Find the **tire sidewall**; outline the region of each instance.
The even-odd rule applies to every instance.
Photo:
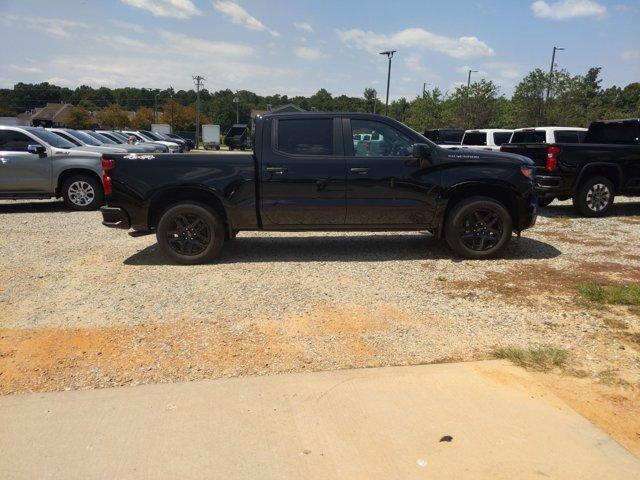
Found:
[[[574,199],[574,205],[581,215],[589,217],[600,217],[606,215],[609,211],[614,203],[615,191],[613,183],[612,181],[605,177],[597,176],[599,177],[593,177],[584,182],[580,187],[577,195]],[[592,186],[599,183],[604,184],[609,189],[610,195],[608,204],[601,210],[597,212],[593,211],[587,204],[587,193]]]
[[[511,216],[504,206],[499,202],[488,197],[473,197],[458,203],[448,217],[445,226],[445,239],[452,250],[461,257],[469,259],[487,259],[494,258],[502,252],[511,239],[513,228],[513,222]],[[503,223],[503,235],[495,246],[489,250],[483,251],[477,251],[469,248],[462,241],[460,236],[464,228],[463,223],[466,216],[471,212],[478,209],[486,209],[491,210],[499,215]]]
[[[225,229],[224,224],[217,213],[203,204],[188,202],[184,202],[169,208],[161,215],[156,232],[157,241],[163,253],[174,262],[181,264],[191,265],[209,262],[218,256],[222,248],[225,238]],[[172,249],[167,238],[167,230],[172,219],[175,215],[188,213],[195,214],[204,220],[212,233],[210,242],[205,250],[197,255],[182,255]]]
[[[67,208],[78,211],[90,211],[97,210],[104,202],[104,195],[102,185],[97,179],[88,175],[74,175],[65,180],[62,187],[62,197]],[[71,201],[69,194],[69,189],[73,183],[77,182],[82,181],[88,183],[93,189],[95,193],[93,201],[89,204],[84,206],[77,205]]]

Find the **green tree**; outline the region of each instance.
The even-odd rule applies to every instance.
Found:
[[[145,130],[151,130],[151,124],[155,123],[154,112],[151,108],[145,107],[140,107],[136,112],[131,124],[135,128]]]
[[[477,128],[494,128],[499,126],[499,120],[501,116],[502,97],[499,92],[499,87],[492,81],[483,79],[478,82],[472,83],[469,87],[465,86],[459,86],[447,100],[446,104],[446,108],[450,109],[452,117],[454,123],[461,126],[466,129]]]
[[[129,118],[126,111],[122,110],[115,102],[97,113],[98,122],[102,128],[110,129],[111,128],[121,128],[128,127],[130,124]]]
[[[75,129],[87,129],[92,127],[94,123],[93,117],[89,111],[82,107],[71,107],[67,115],[65,123],[68,127]]]
[[[446,107],[446,99],[444,95],[437,87],[430,91],[426,91],[424,95],[420,97],[416,97],[410,104],[405,116],[405,123],[416,130],[421,132],[427,129],[442,128],[452,128],[457,127],[450,113]]]

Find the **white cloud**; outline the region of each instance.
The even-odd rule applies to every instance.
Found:
[[[321,51],[317,49],[305,46],[301,46],[294,49],[294,53],[300,58],[306,60],[317,60],[325,57],[326,55]]]
[[[299,22],[294,22],[294,26],[299,30],[305,31],[311,33],[314,31],[312,27],[309,23],[301,21]]]
[[[499,76],[508,79],[514,79],[519,77],[522,73],[522,68],[517,64],[510,62],[500,61],[495,62],[488,62],[483,64],[485,68],[490,69],[488,70],[496,71]]]
[[[421,62],[421,58],[419,54],[411,54],[404,58],[404,62],[408,69],[416,73],[423,75],[434,76],[429,73],[427,69],[423,66]]]
[[[167,31],[160,31],[160,35],[167,43],[166,47],[178,51],[187,56],[238,56],[245,57],[253,54],[253,48],[245,45],[233,43],[213,41],[209,41],[179,33],[175,33]]]
[[[9,14],[2,16],[2,24],[6,26],[13,26],[20,25],[36,31],[41,31],[50,36],[62,38],[70,37],[74,29],[81,28],[87,28],[90,26],[83,22],[64,19],[48,18],[32,16],[22,16]]]
[[[457,59],[462,59],[491,56],[495,53],[487,44],[476,37],[466,37],[455,38],[439,35],[420,28],[410,28],[388,35],[357,29],[343,30],[337,30],[338,35],[344,44],[376,53],[382,50],[406,47],[412,47],[435,51],[439,52]]]
[[[27,66],[13,65],[11,65],[10,68],[15,71],[22,73],[41,73],[42,71],[40,68]]]
[[[606,13],[606,7],[593,0],[560,0],[550,3],[540,0],[531,4],[531,9],[536,17],[555,20],[562,20],[583,17],[603,17]]]
[[[268,32],[273,36],[279,36],[279,33],[267,27],[259,20],[251,15],[242,7],[233,1],[227,0],[214,0],[213,5],[215,9],[221,12],[229,17],[233,23],[241,25],[251,30],[264,31]]]
[[[124,36],[120,35],[113,36],[103,36],[102,41],[106,44],[110,45],[114,45],[130,48],[149,48],[148,44],[141,41]]]
[[[151,13],[156,16],[177,18],[178,19],[187,19],[192,16],[199,15],[202,13],[193,3],[191,0],[120,0],[124,3],[134,7],[149,11]]]
[[[129,30],[138,33],[143,33],[144,31],[143,27],[137,24],[118,20],[111,20],[110,22],[115,26],[122,29],[127,30]]]
[[[627,50],[621,53],[621,59],[625,60],[626,61],[633,61],[637,60],[640,61],[640,49],[635,49],[637,50]]]

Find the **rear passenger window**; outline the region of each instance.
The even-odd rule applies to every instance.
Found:
[[[277,135],[277,149],[282,152],[295,155],[307,155],[311,156],[322,155],[333,155],[333,119],[284,119],[278,120]]]
[[[585,132],[571,131],[555,131],[555,139],[557,143],[581,143]]]
[[[36,144],[38,143],[23,133],[9,130],[0,130],[0,151],[22,151],[26,152],[29,144]]]

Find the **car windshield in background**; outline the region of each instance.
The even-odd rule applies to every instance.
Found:
[[[228,136],[235,136],[242,135],[245,131],[246,130],[245,128],[237,127],[231,127],[227,133]]]
[[[128,140],[129,136],[125,134],[118,132],[110,132],[110,135],[114,136],[116,138],[121,140],[121,141],[126,143]]]
[[[452,131],[441,131],[439,137],[439,143],[446,144],[460,144],[463,134],[464,133]]]
[[[99,146],[102,144],[101,143],[89,135],[83,132],[75,130],[69,130],[68,132],[70,135],[75,137],[84,143],[88,145],[95,146]]]
[[[485,145],[487,144],[487,132],[472,132],[470,133],[466,133],[463,138],[462,143],[464,145],[470,145],[474,146]]]
[[[117,143],[104,135],[101,134],[93,131],[86,131],[82,132],[85,133],[96,139],[98,141],[104,144],[115,144]]]
[[[77,146],[61,137],[60,136],[46,130],[39,128],[34,128],[27,130],[31,133],[48,144],[54,147],[64,149],[69,149]]]
[[[139,131],[139,132],[134,133],[130,134],[132,135],[140,140],[145,141],[153,142],[157,140],[151,136],[145,134]]]
[[[518,131],[514,132],[511,138],[510,143],[546,143],[546,132],[537,130],[528,130],[526,131]]]
[[[495,145],[499,146],[505,143],[508,143],[511,137],[512,133],[513,132],[495,132],[494,135],[494,141]]]
[[[153,140],[162,140],[162,139],[157,133],[149,131],[141,131],[140,133],[145,136]]]
[[[636,122],[632,122],[616,123],[612,122],[610,123],[598,123],[591,125],[589,131],[586,135],[585,141],[589,143],[626,144],[640,144],[640,123]]]

